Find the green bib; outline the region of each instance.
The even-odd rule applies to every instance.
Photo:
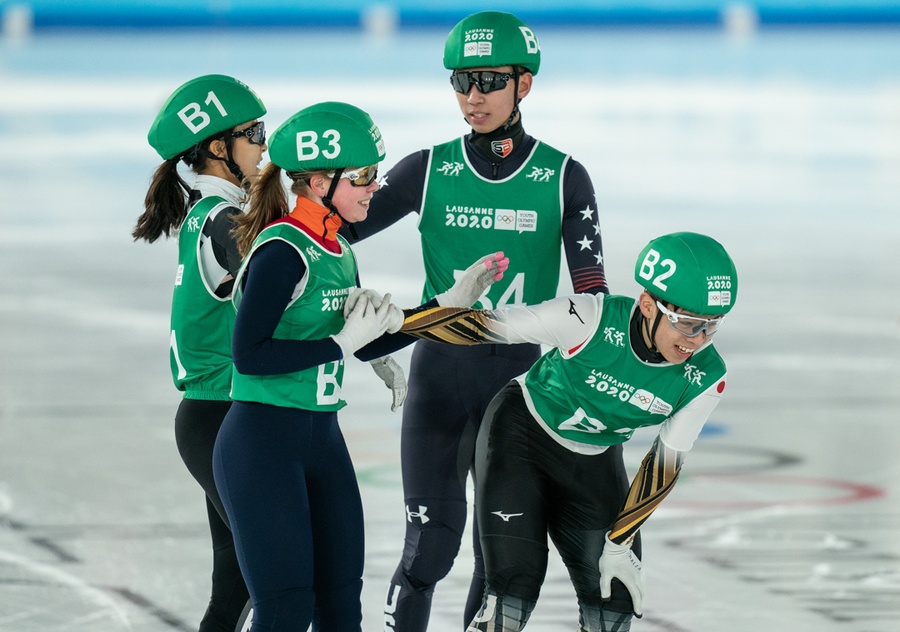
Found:
[[[215,262],[211,243],[202,236],[202,229],[207,220],[233,205],[221,197],[209,196],[201,199],[190,209],[179,230],[178,243],[178,264],[173,294],[170,324],[170,364],[175,385],[189,399],[228,400],[231,386],[231,345],[235,314],[228,297],[221,298],[214,294],[220,279],[212,279],[202,270],[206,262],[210,270],[219,266]]]
[[[239,310],[242,297],[241,285],[247,266],[256,250],[264,243],[274,240],[281,240],[290,244],[304,261],[307,273],[298,285],[272,336],[277,339],[310,340],[322,339],[339,332],[344,325],[343,306],[350,291],[356,287],[357,264],[349,245],[340,235],[341,253],[331,253],[289,220],[281,220],[266,227],[256,239],[238,274],[233,295],[234,307]],[[343,359],[292,373],[272,375],[245,375],[233,369],[232,399],[316,411],[335,411],[345,406],[341,391],[344,369]]]
[[[713,346],[709,345],[696,353],[684,364],[649,365],[640,361],[632,351],[629,336],[629,322],[636,300],[621,296],[606,296],[603,301],[603,311],[598,329],[578,353],[565,359],[558,349],[553,349],[537,361],[524,377],[524,390],[529,406],[547,428],[562,438],[586,444],[606,446],[619,444],[629,439],[636,428],[660,424],[694,399],[725,374],[725,364]]]
[[[426,278],[422,298],[423,302],[450,288],[455,283],[455,275],[466,269],[480,257],[501,250],[510,258],[510,266],[502,280],[492,285],[486,296],[474,306],[490,309],[509,304],[534,304],[555,297],[559,281],[561,254],[561,232],[563,201],[562,178],[568,156],[538,141],[531,154],[519,170],[504,180],[491,181],[477,174],[465,155],[463,138],[433,147],[429,160],[425,192],[419,222]]]

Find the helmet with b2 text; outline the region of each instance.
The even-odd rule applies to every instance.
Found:
[[[480,67],[495,67],[508,66],[523,67],[535,76],[539,72],[541,52],[537,37],[527,25],[513,14],[496,11],[482,11],[468,16],[455,25],[449,34],[445,43],[443,59],[444,67],[453,70]]]
[[[369,115],[357,107],[343,102],[323,102],[300,110],[276,129],[269,141],[269,157],[274,164],[287,171],[302,171],[333,170],[374,165],[384,160],[386,154],[381,132]]]
[[[266,113],[266,108],[260,99],[247,85],[230,76],[214,74],[201,76],[186,82],[174,91],[161,108],[148,133],[148,142],[165,161],[180,156],[206,139],[262,116]]]
[[[736,300],[738,289],[738,281],[736,269],[731,258],[720,243],[708,236],[691,232],[680,232],[660,236],[650,241],[641,252],[636,261],[634,279],[652,295],[668,303],[699,315],[724,315],[730,311]]]

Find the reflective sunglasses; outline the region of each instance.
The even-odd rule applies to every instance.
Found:
[[[231,138],[239,138],[243,136],[247,138],[249,143],[261,146],[265,144],[266,140],[266,133],[264,121],[259,121],[250,127],[249,127],[239,131],[235,131],[230,133]]]
[[[507,72],[502,73],[494,71],[460,71],[453,72],[450,78],[451,85],[453,86],[454,90],[462,94],[468,94],[474,84],[483,95],[497,90],[501,90],[505,88],[509,80],[513,78],[514,74]]]
[[[701,332],[705,332],[707,337],[711,337],[717,330],[724,317],[722,316],[712,319],[706,319],[694,316],[690,316],[673,312],[664,307],[658,299],[656,305],[666,317],[671,328],[688,337],[697,337]]]
[[[340,177],[343,179],[349,179],[351,186],[358,187],[364,187],[368,186],[377,179],[378,173],[378,165],[372,165],[354,170],[347,170],[343,171]],[[333,177],[333,173],[328,177]]]

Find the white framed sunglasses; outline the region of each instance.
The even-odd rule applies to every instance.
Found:
[[[671,328],[680,333],[688,337],[697,337],[701,332],[705,332],[706,336],[710,337],[715,334],[724,317],[723,315],[712,319],[708,319],[676,313],[668,309],[658,300],[655,301],[658,308],[666,317]]]

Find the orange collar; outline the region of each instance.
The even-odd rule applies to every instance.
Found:
[[[333,245],[337,244],[336,235],[343,222],[337,212],[329,217],[330,210],[318,203],[303,196],[297,196],[295,209],[288,215],[303,226],[313,235],[317,236],[327,243]],[[325,235],[323,235],[323,219]]]

